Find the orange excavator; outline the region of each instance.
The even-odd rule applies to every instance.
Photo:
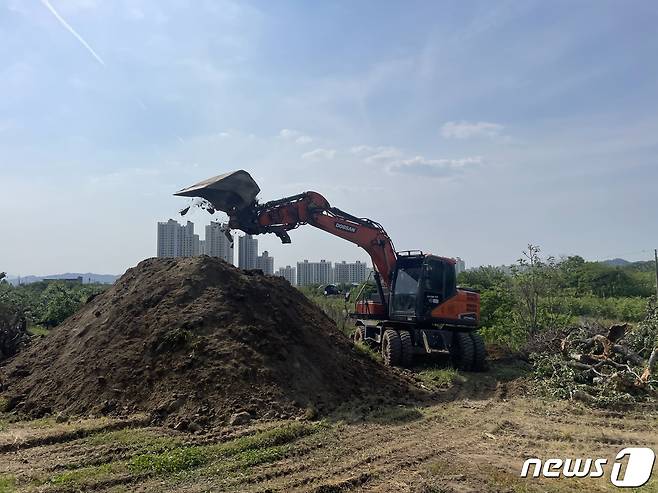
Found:
[[[261,204],[255,199],[261,189],[244,169],[211,178],[179,191],[174,195],[201,198],[203,207],[212,212],[219,210],[229,215],[228,228],[240,230],[253,235],[273,233],[284,243],[291,243],[289,231],[306,223],[358,245],[369,254],[373,262],[377,299],[364,299],[358,295],[354,311],[350,315],[355,321],[354,341],[379,348],[386,366],[410,366],[416,355],[448,351],[457,369],[483,371],[486,367],[486,354],[484,342],[477,332],[480,308],[480,296],[476,291],[457,287],[456,282],[455,260],[416,251],[396,252],[392,241],[382,226],[375,221],[357,217],[332,206],[321,194],[311,191]]]

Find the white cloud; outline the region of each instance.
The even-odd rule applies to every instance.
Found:
[[[441,134],[444,138],[451,139],[467,139],[475,137],[495,137],[501,134],[505,126],[496,123],[486,122],[470,122],[462,121],[460,122],[452,121],[445,123],[441,128]]]
[[[361,145],[350,148],[351,153],[362,157],[364,162],[369,164],[386,162],[398,159],[402,156],[402,151],[396,147],[382,146],[374,147],[365,145]]]
[[[410,159],[402,160],[392,164],[388,168],[389,172],[395,174],[404,174],[428,177],[447,178],[463,173],[466,168],[478,165],[482,163],[482,158],[478,156],[455,159],[427,159],[422,156],[417,156]]]
[[[311,160],[315,161],[320,160],[329,160],[333,159],[336,153],[334,149],[317,148],[317,149],[304,153],[301,157],[305,160]]]
[[[369,164],[374,163],[385,162],[397,159],[403,154],[398,148],[390,147],[392,148],[382,148],[375,153],[365,158],[364,161]]]
[[[312,138],[296,130],[290,129],[282,129],[279,133],[279,137],[286,140],[294,140],[295,143],[300,144],[307,144],[312,142]]]
[[[284,139],[292,139],[297,138],[300,134],[298,131],[290,129],[283,129],[279,132],[279,136]]]

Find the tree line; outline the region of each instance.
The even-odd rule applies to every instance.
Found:
[[[106,289],[108,285],[98,284],[76,284],[63,281],[37,282],[24,285],[14,286],[7,282],[0,273],[0,318],[24,319],[28,327],[39,326],[46,328],[51,328],[61,323],[92,297]]]
[[[648,301],[655,296],[654,262],[639,262],[621,266],[609,265],[602,262],[588,262],[578,255],[558,259],[542,256],[540,247],[529,244],[517,263],[508,267],[486,266],[460,273],[458,281],[461,285],[477,289],[481,295],[481,332],[489,341],[502,343],[514,347],[522,345],[528,337],[546,328],[554,328],[576,323],[585,319],[593,319],[603,323],[612,322],[639,322],[646,317]]]

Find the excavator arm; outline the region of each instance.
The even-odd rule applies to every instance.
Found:
[[[303,225],[308,224],[351,242],[364,249],[370,256],[377,273],[386,287],[390,287],[397,257],[392,241],[381,225],[371,220],[354,216],[330,205],[326,198],[316,192],[311,191],[259,205],[255,198],[260,190],[249,174],[242,170],[209,179],[177,192],[175,195],[201,197],[211,204],[212,208],[226,212],[229,216],[229,228],[238,229],[250,234],[274,233],[285,243],[290,243],[289,231]]]
[[[371,220],[354,216],[330,205],[328,201],[319,193],[310,191],[304,193],[256,206],[251,212],[250,217],[243,213],[230,218],[229,227],[242,230],[251,234],[274,233],[285,243],[290,243],[288,231],[304,224],[308,224],[353,243],[364,249],[369,255],[385,286],[390,286],[396,261],[396,254],[392,241],[381,225]]]

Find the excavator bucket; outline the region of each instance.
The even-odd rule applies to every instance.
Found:
[[[215,209],[225,212],[244,209],[253,205],[260,189],[249,173],[243,170],[236,171],[213,177],[181,190],[173,194],[178,196],[197,197],[203,198],[210,202]]]

